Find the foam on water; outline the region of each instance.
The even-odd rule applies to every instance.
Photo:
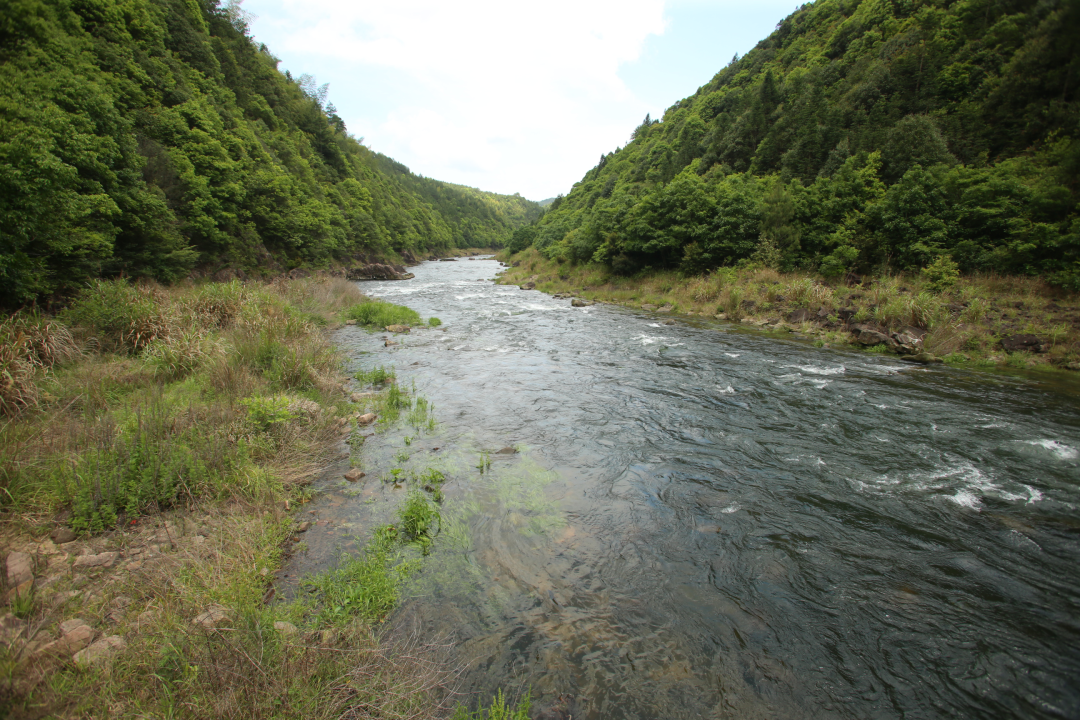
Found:
[[[1078,450],[1055,440],[1047,439],[1031,441],[1022,441],[1026,444],[1041,447],[1049,451],[1057,457],[1063,460],[1072,460],[1078,458]]]

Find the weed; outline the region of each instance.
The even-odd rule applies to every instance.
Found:
[[[436,525],[440,523],[442,517],[436,508],[423,493],[417,490],[412,490],[398,512],[402,533],[411,541],[417,544],[425,555],[429,554],[433,539],[433,535],[437,530]]]
[[[275,396],[271,397],[254,397],[241,400],[241,405],[247,409],[249,422],[259,429],[265,431],[271,429],[275,424],[288,422],[295,418],[295,413],[290,408],[291,400],[285,396]]]
[[[423,428],[427,428],[429,431],[434,429],[435,423],[433,413],[434,407],[424,397],[417,397],[414,405],[407,417],[407,422],[419,432]]]
[[[383,328],[394,324],[407,325],[421,325],[421,319],[418,313],[409,308],[377,300],[370,300],[348,308],[344,313],[346,319],[354,320],[360,325],[371,328]]]
[[[886,353],[888,350],[888,346],[884,343],[876,345],[866,347],[865,352],[876,353]]]
[[[35,608],[33,589],[31,588],[25,595],[20,594],[16,588],[12,592],[14,596],[10,602],[9,611],[17,617],[24,619],[29,617]]]
[[[442,325],[442,321],[436,317],[430,317],[427,323],[429,327],[437,327]]]
[[[305,583],[319,594],[319,618],[326,622],[339,624],[352,618],[373,622],[381,621],[399,602],[401,584],[418,568],[415,562],[397,562],[392,550],[397,539],[397,530],[392,526],[381,526],[374,531],[373,538],[359,555],[342,555],[338,568],[309,580]]]
[[[502,689],[500,689],[487,709],[481,708],[474,712],[470,712],[462,705],[458,705],[451,720],[528,720],[531,707],[530,693],[526,693],[516,706],[512,707],[506,703]]]
[[[392,367],[388,369],[381,365],[366,371],[362,370],[357,372],[354,376],[362,385],[372,385],[383,384],[387,382],[396,380],[396,375],[395,371]]]
[[[400,463],[406,463],[409,459],[409,454],[403,451],[400,451],[393,456],[395,460]]]
[[[403,439],[405,446],[411,446],[413,438],[410,436],[404,436]]]
[[[479,469],[481,474],[490,469],[491,463],[490,454],[485,451],[480,453],[480,458],[479,463],[476,467]]]

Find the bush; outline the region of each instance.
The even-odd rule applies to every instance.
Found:
[[[146,288],[134,286],[123,280],[94,280],[60,317],[69,325],[83,328],[92,333],[102,349],[122,353],[133,354],[143,350],[152,342],[168,335],[169,322],[152,291]]]
[[[949,255],[941,255],[929,265],[922,270],[922,275],[927,279],[929,289],[936,293],[942,293],[954,287],[959,277],[959,268]]]
[[[395,324],[408,325],[420,325],[421,321],[420,315],[410,308],[380,301],[372,300],[355,305],[347,309],[344,314],[346,319],[355,320],[360,326],[382,328]]]

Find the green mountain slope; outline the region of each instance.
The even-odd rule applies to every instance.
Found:
[[[853,269],[919,268],[947,254],[965,270],[1047,275],[1060,284],[1080,290],[1080,186],[1080,3],[1075,0],[819,0],[796,11],[744,58],[734,60],[694,95],[668,108],[662,121],[645,120],[627,145],[606,156],[534,226],[518,230],[511,248],[533,244],[550,258],[602,262],[627,275],[643,268],[679,267],[689,272],[754,261],[782,269],[805,268],[835,275]]]
[[[10,305],[73,287],[96,275],[150,276],[165,281],[181,278],[195,266],[228,264],[259,269],[325,265],[361,254],[384,255],[397,251],[501,245],[515,228],[538,217],[540,207],[518,196],[501,196],[419,177],[352,138],[311,77],[292,78],[265,47],[253,44],[238,5],[220,7],[216,0],[10,0],[0,4],[0,302]]]

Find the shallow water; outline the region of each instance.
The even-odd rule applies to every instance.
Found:
[[[345,327],[336,338],[359,368],[393,364],[400,380],[434,403],[437,429],[421,432],[404,425],[368,439],[364,454],[365,485],[330,488],[313,506],[325,523],[309,532],[289,571],[292,576],[323,568],[375,523],[390,519],[404,492],[378,480],[393,467],[447,472],[443,531],[398,614],[432,634],[451,633],[468,668],[464,689],[481,692],[529,687],[542,704],[565,692],[578,697],[580,718],[1080,717],[1080,468],[1080,393],[1062,381],[911,366],[892,358],[838,352],[716,324],[677,322],[612,306],[570,308],[569,301],[491,283],[499,265],[489,259],[423,263],[410,281],[362,283],[364,292],[442,319],[445,328],[417,330],[385,349],[382,335]],[[479,452],[506,446],[522,452],[492,456],[491,471],[478,472]]]

